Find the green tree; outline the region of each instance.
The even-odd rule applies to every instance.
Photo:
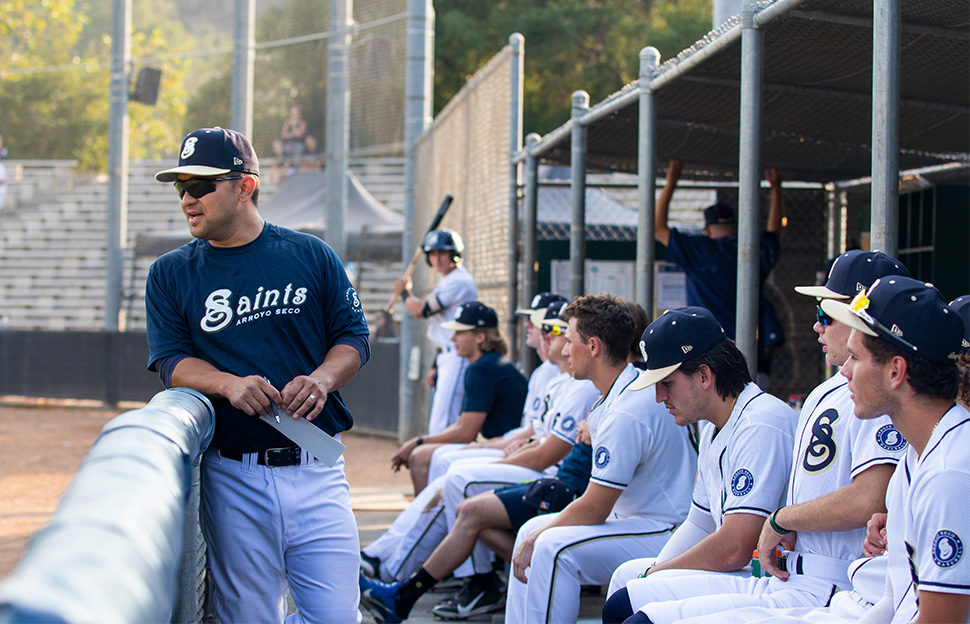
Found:
[[[701,37],[711,28],[711,4],[708,0],[501,0],[490,2],[476,0],[436,0],[435,107],[439,110],[455,95],[469,77],[507,43],[510,33],[519,32],[525,36],[524,114],[526,132],[548,132],[569,119],[569,95],[578,88],[589,91],[593,104],[637,78],[639,71],[638,52],[645,45],[657,46],[663,57],[672,56]]]

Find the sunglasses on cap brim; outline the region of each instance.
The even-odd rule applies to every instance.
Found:
[[[817,305],[817,322],[822,326],[828,326],[832,324],[833,320],[829,315],[824,312],[820,305]]]
[[[543,325],[542,330],[544,334],[550,334],[554,336],[559,336],[564,335],[565,329],[560,326],[556,325]]]
[[[242,179],[243,176],[238,175],[236,176],[231,176],[211,178],[192,178],[185,180],[178,180],[173,183],[180,200],[187,193],[196,199],[200,199],[216,190],[216,182]]]

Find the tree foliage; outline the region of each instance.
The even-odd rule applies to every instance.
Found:
[[[639,69],[638,53],[643,46],[652,45],[665,57],[675,54],[701,37],[709,30],[712,18],[710,0],[499,0],[488,2],[477,0],[436,0],[435,67],[435,106],[439,109],[457,93],[467,79],[504,45],[513,32],[525,35],[524,117],[526,131],[548,132],[568,120],[571,92],[580,89],[588,91],[594,104],[638,77]]]

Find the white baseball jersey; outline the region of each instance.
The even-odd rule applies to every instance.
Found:
[[[913,621],[917,614],[918,591],[970,595],[970,557],[966,556],[964,541],[970,540],[970,516],[967,512],[967,496],[970,491],[970,412],[955,404],[943,417],[933,431],[920,456],[910,447],[894,474],[887,497],[888,519],[887,530],[889,557],[888,572],[895,608],[893,624]]]
[[[721,430],[716,432],[713,423],[705,422],[701,426],[697,478],[694,489],[693,506],[710,515],[716,529],[722,525],[724,514],[745,513],[766,517],[781,505],[784,499],[787,482],[785,475],[791,468],[793,438],[797,415],[787,404],[762,390],[754,383],[748,383],[738,397],[729,419]]]
[[[590,380],[577,380],[567,373],[562,373],[563,378],[560,382],[558,377],[550,383],[549,407],[544,419],[545,435],[553,435],[570,444],[575,444],[577,425],[588,416],[592,407],[601,396],[599,391]]]
[[[689,441],[686,428],[677,426],[662,404],[656,402],[654,389],[650,388],[640,391],[627,390],[630,384],[640,372],[629,363],[614,383],[608,394],[591,409],[589,420],[593,451],[593,464],[590,483],[623,490],[612,509],[616,517],[645,516],[676,525],[684,520],[690,505],[690,495],[695,473],[697,456]]]
[[[441,278],[428,297],[433,298],[432,309],[438,309],[431,317],[427,332],[427,337],[443,349],[450,349],[453,330],[442,329],[441,324],[454,319],[456,313],[461,304],[476,300],[478,295],[477,287],[473,278],[467,270],[459,266]]]
[[[541,420],[546,410],[546,389],[549,382],[560,374],[558,366],[549,361],[545,361],[538,366],[529,377],[527,394],[523,409],[522,427],[527,427],[531,423]],[[537,426],[533,431],[538,431]]]
[[[897,464],[908,445],[906,441],[892,424],[888,416],[865,420],[856,418],[846,379],[837,373],[821,384],[807,397],[799,418],[787,499],[788,505],[813,500],[848,485],[857,474],[877,464]],[[854,530],[834,532],[798,532],[795,550],[842,559],[848,562],[862,556],[862,545],[865,538],[865,526]]]

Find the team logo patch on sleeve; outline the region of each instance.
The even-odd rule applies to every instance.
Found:
[[[601,446],[597,448],[594,457],[594,463],[596,467],[601,469],[605,467],[609,463],[610,459],[610,453],[605,447]]]
[[[542,404],[542,399],[538,396],[534,398],[532,407],[533,411],[537,411],[541,408]]]
[[[939,566],[945,568],[953,566],[961,559],[963,552],[963,547],[961,539],[954,532],[947,530],[941,530],[935,535],[932,546],[932,556],[935,563]]]
[[[361,312],[362,306],[357,291],[352,287],[348,287],[345,293],[345,297],[348,303],[352,307],[353,311],[358,313]]]
[[[888,451],[898,451],[906,447],[908,442],[893,425],[887,424],[880,428],[876,434],[876,440],[879,446]]]
[[[563,418],[560,424],[560,428],[564,431],[568,432],[573,430],[576,425],[575,419],[571,416],[567,416]]]
[[[731,487],[732,493],[736,496],[743,496],[749,493],[753,487],[754,481],[752,473],[746,469],[742,468],[736,471],[733,476],[731,482]]]

